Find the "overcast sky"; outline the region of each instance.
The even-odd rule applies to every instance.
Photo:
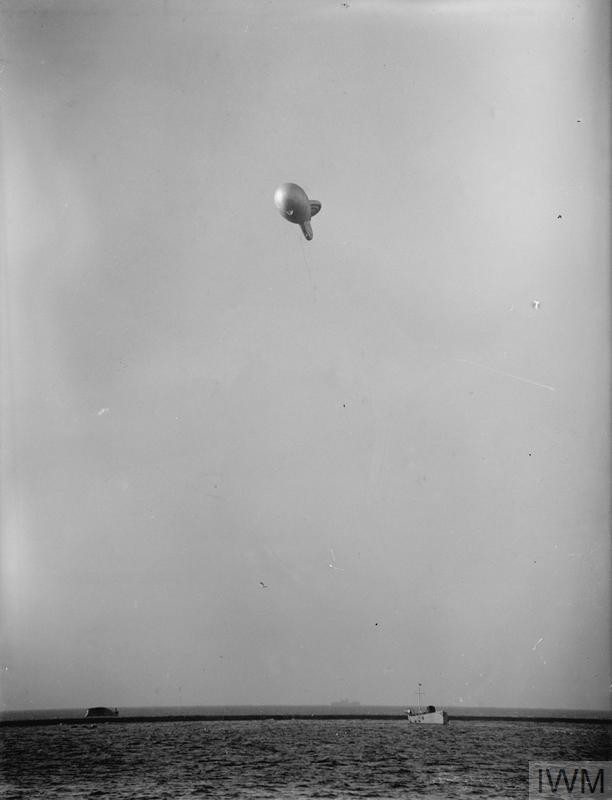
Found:
[[[610,155],[609,3],[605,2],[404,2],[359,0],[162,2],[1,1],[3,370],[2,491],[2,704],[5,709],[107,705],[325,703],[345,697],[368,703],[412,703],[417,682],[423,682],[429,701],[455,705],[606,708],[610,697],[609,585],[610,573],[609,357]],[[273,207],[274,189],[283,181],[295,181],[322,204],[311,243]]]

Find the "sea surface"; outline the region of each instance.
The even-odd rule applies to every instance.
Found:
[[[37,800],[41,798],[96,798],[164,800],[187,798],[456,798],[527,798],[528,761],[610,760],[610,723],[542,723],[520,720],[508,722],[456,721],[447,726],[410,726],[403,720],[336,719],[328,720],[283,719],[283,720],[172,721],[38,725],[2,728],[0,797],[4,800]]]

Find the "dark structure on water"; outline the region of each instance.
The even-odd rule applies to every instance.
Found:
[[[116,707],[113,709],[105,707],[92,707],[87,709],[85,717],[117,717],[119,714],[118,710]]]

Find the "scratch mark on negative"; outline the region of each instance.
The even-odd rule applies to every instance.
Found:
[[[460,363],[464,363],[479,368],[528,384],[554,392],[555,388],[549,385],[545,384],[520,376],[504,371],[493,368],[479,363],[464,359],[453,359]]]

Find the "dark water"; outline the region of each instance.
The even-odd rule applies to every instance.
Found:
[[[36,800],[40,798],[146,798],[152,800],[171,798],[527,798],[528,761],[605,760],[610,758],[610,728],[604,724],[558,724],[523,722],[454,722],[450,726],[414,727],[403,721],[345,720],[209,721],[196,721],[79,725],[60,725],[7,728],[2,731],[2,785],[0,797],[9,800]]]

